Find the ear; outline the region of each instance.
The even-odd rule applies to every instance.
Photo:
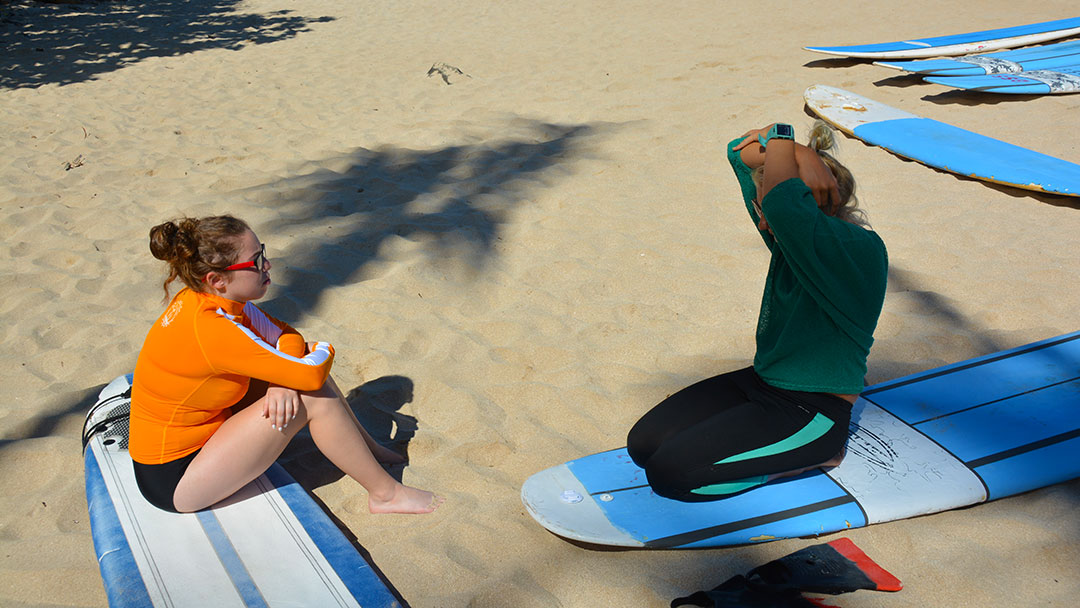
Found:
[[[225,288],[228,282],[224,275],[215,271],[211,271],[204,277],[204,283],[217,293],[221,293]]]

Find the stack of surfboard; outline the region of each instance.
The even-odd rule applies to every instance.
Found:
[[[966,56],[953,59],[940,59],[905,61],[876,61],[875,65],[896,69],[922,76],[925,81],[961,89],[1010,94],[1060,94],[1080,91],[1080,40],[1002,52]]]
[[[880,44],[836,47],[806,47],[807,50],[845,57],[876,59],[876,65],[902,70],[921,75],[926,81],[960,89],[1009,94],[1056,94],[1080,92],[1080,40],[998,53],[969,56],[956,59],[911,60],[930,57],[951,57],[975,52],[1020,47],[1080,34],[1080,17],[1022,26],[947,36]]]

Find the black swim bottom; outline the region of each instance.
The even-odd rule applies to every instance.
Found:
[[[199,452],[197,451],[176,460],[156,465],[141,464],[133,461],[135,478],[141,492],[148,502],[161,509],[172,512],[177,512],[173,502],[173,497],[176,487],[191,463]]]
[[[644,469],[650,485],[659,496],[690,502],[720,499],[762,484],[773,474],[788,472],[821,464],[841,454],[847,438],[852,404],[832,394],[785,390],[767,385],[751,367],[704,380],[673,394],[644,415],[629,432],[627,441],[629,453],[634,462]]]

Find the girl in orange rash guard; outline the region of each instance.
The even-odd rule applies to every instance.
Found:
[[[136,365],[132,395],[129,447],[139,488],[150,503],[167,511],[188,512],[203,509],[229,496],[265,471],[276,459],[299,429],[308,424],[313,440],[326,457],[368,491],[371,513],[428,513],[443,500],[429,492],[400,484],[379,463],[403,463],[402,456],[376,443],[362,427],[329,374],[335,350],[322,341],[308,346],[298,331],[262,312],[252,301],[264,296],[270,284],[270,263],[259,240],[245,222],[227,215],[165,222],[150,230],[152,255],[170,264],[164,290],[178,277],[188,286],[178,293],[148,333]]]

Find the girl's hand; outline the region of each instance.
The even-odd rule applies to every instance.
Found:
[[[824,163],[816,152],[804,146],[797,146],[796,154],[799,176],[811,191],[820,209],[828,215],[834,215],[842,203],[839,199],[839,191],[838,184],[833,174]]]
[[[263,417],[268,418],[272,427],[276,430],[283,432],[285,427],[295,418],[300,406],[300,396],[298,391],[280,386],[270,385],[267,390],[263,408]]]

